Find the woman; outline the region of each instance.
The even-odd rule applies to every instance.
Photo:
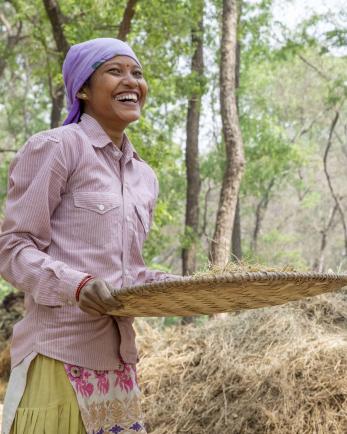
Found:
[[[63,126],[33,135],[17,154],[9,169],[8,195],[4,220],[0,237],[0,274],[15,287],[25,292],[26,315],[14,328],[11,352],[12,370],[5,400],[3,434],[52,433],[56,434],[101,433],[146,433],[140,409],[135,365],[138,361],[132,324],[133,318],[112,317],[106,313],[122,306],[111,293],[111,289],[175,277],[146,268],[141,255],[143,243],[148,234],[158,193],[158,181],[153,171],[139,156],[124,133],[126,126],[139,119],[148,90],[139,60],[129,46],[121,41],[109,38],[100,38],[72,46],[64,60],[63,73],[68,104],[68,115]]]

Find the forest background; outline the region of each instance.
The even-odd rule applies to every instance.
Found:
[[[66,113],[61,70],[62,60],[70,45],[95,37],[110,36],[126,39],[141,59],[150,90],[148,101],[141,120],[127,129],[129,136],[139,153],[158,173],[161,190],[151,234],[145,248],[147,265],[185,274],[206,267],[216,226],[216,215],[225,168],[227,164],[220,108],[220,61],[222,1],[163,0],[101,1],[0,1],[0,7],[0,217],[4,211],[8,165],[15,153],[33,133],[60,125]],[[233,233],[231,255],[271,265],[291,265],[299,269],[338,271],[346,267],[347,247],[345,173],[347,154],[346,98],[347,92],[346,67],[347,15],[342,2],[329,3],[334,8],[312,9],[295,17],[295,1],[245,0],[239,2],[238,47],[236,95],[245,156],[245,163]],[[196,212],[190,225],[186,216],[193,207]],[[187,191],[188,178],[198,188],[194,191]],[[2,280],[0,284],[2,294],[11,289]],[[189,161],[189,148],[194,153]],[[193,257],[186,257],[191,249]]]

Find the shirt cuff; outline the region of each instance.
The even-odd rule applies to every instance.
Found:
[[[77,305],[78,303],[76,299],[76,291],[79,285],[83,279],[84,279],[91,274],[75,271],[71,271],[68,275],[61,280],[59,291],[59,296],[64,304],[71,305]]]
[[[81,272],[74,270],[69,269],[69,271],[65,271],[59,279],[56,285],[49,293],[45,292],[40,294],[37,301],[38,304],[42,304],[50,306],[60,306],[71,305],[69,306],[77,305],[77,301],[75,297],[75,293],[79,284],[84,278],[88,276],[88,273]]]

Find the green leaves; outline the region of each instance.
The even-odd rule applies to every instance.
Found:
[[[269,210],[264,217],[264,224],[259,236],[259,253],[271,261],[307,261],[319,243],[320,218],[329,212],[330,202],[321,177],[321,158],[329,128],[330,110],[341,106],[341,121],[346,116],[344,102],[347,97],[345,49],[347,43],[346,14],[345,10],[335,10],[323,16],[317,13],[298,23],[294,30],[287,29],[285,21],[274,23],[272,15],[274,0],[238,1],[241,8],[239,36],[241,50],[240,87],[237,91],[241,124],[246,154],[246,169],[241,188],[241,225],[245,249],[252,235],[257,204],[268,194]],[[178,0],[174,3],[170,0],[141,0],[137,4],[128,40],[141,61],[149,87],[149,97],[140,121],[130,126],[127,131],[137,151],[155,170],[160,182],[160,196],[150,237],[145,247],[145,259],[156,268],[159,263],[180,265],[180,249],[193,241],[189,233],[183,234],[186,187],[184,157],[187,99],[203,94],[200,141],[201,145],[200,165],[202,181],[200,222],[207,224],[198,251],[200,264],[207,263],[207,242],[212,232],[225,163],[225,156],[219,112],[219,59],[221,0],[207,2],[204,19],[205,33],[204,40],[205,76],[190,73],[193,49],[190,30],[197,26],[202,8],[202,0]],[[21,38],[11,50],[6,49],[7,34],[4,25],[0,30],[0,56],[7,63],[0,81],[0,148],[19,149],[30,135],[50,127],[51,91],[62,82],[60,54],[56,50],[51,27],[41,0],[2,1],[1,8],[12,28],[22,22]],[[70,45],[97,37],[116,37],[127,1],[59,0],[63,18],[63,28]],[[333,182],[343,184],[344,154],[335,149],[345,149],[344,120],[333,138],[338,144],[332,152],[332,168],[339,174]],[[5,200],[8,164],[14,153],[2,154],[0,158],[0,205]],[[310,250],[298,245],[307,232],[315,241]],[[289,203],[294,210],[293,214],[284,215]],[[311,214],[315,216],[311,225],[306,224]],[[299,235],[295,236],[288,228],[293,227]]]

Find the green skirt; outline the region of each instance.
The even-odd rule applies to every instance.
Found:
[[[39,354],[35,358],[29,367],[25,391],[18,407],[14,421],[11,430],[10,434],[86,434],[75,393],[65,371],[63,363]]]

